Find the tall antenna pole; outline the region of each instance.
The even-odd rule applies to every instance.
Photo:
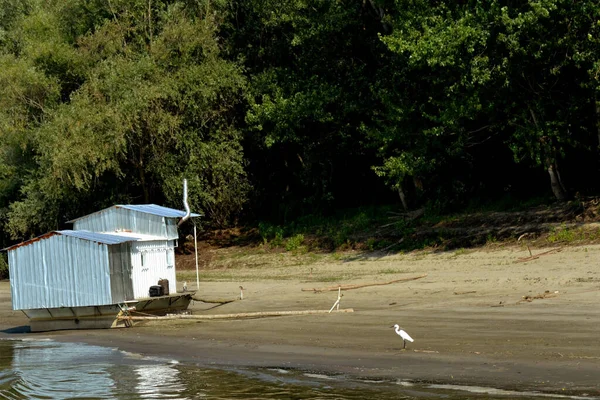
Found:
[[[192,220],[194,227],[194,237],[195,257],[196,277],[196,283],[197,291],[199,291],[199,274],[198,259],[197,240],[196,223]]]
[[[179,226],[185,221],[191,217],[191,211],[188,202],[188,192],[187,179],[183,179],[183,201],[184,207],[186,211],[186,215],[180,220],[178,224]],[[198,262],[197,239],[197,231],[195,222],[192,218],[194,237],[195,258],[196,276],[196,289],[199,290],[199,269]]]

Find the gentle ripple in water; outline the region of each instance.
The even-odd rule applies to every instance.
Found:
[[[73,343],[61,343],[50,341],[22,341],[0,340],[0,398],[9,399],[230,399],[339,399],[343,400],[366,399],[421,399],[425,398],[464,399],[468,398],[481,399],[497,398],[506,400],[507,396],[494,396],[491,392],[455,394],[454,388],[436,388],[405,382],[353,380],[342,376],[331,376],[301,371],[277,369],[244,369],[227,371],[179,364],[175,361],[146,357],[109,348]],[[511,392],[510,398],[524,398],[517,392]]]

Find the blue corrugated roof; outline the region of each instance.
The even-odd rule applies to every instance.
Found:
[[[110,245],[123,243],[131,241],[136,241],[140,239],[135,237],[129,236],[123,236],[115,234],[100,233],[82,230],[63,230],[61,231],[55,231],[56,233],[77,238],[96,242]]]
[[[111,207],[98,211],[94,213],[90,214],[67,221],[67,223],[72,223],[83,218],[105,211],[114,207],[119,208],[123,208],[134,211],[155,215],[170,218],[182,218],[186,213],[185,211],[174,209],[153,204],[142,204],[138,205],[115,205]],[[202,216],[201,214],[191,213],[191,217],[197,217]]]
[[[55,235],[63,235],[85,240],[92,241],[99,243],[111,245],[123,243],[131,241],[137,241],[141,238],[136,237],[114,234],[99,233],[82,230],[64,230],[60,231],[52,231],[40,236],[14,245],[1,250],[11,250],[18,247],[25,246],[37,241],[48,238]]]
[[[139,205],[115,205],[118,207],[125,208],[131,210],[160,216],[165,217],[177,218],[181,218],[185,216],[187,212],[180,210],[174,209],[153,204],[143,204]],[[199,217],[200,215],[192,212],[191,217]]]

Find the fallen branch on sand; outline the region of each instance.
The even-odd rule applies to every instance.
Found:
[[[364,284],[354,284],[340,285],[321,288],[304,288],[300,289],[303,291],[324,292],[322,291],[348,290],[357,289],[372,286],[380,286],[392,284],[394,283],[410,281],[420,279],[429,275],[427,274],[414,277],[406,278],[384,282],[379,282]]]
[[[458,295],[469,294],[476,293],[476,291],[463,291],[461,292],[454,292],[454,295]]]
[[[562,251],[562,248],[556,248],[558,249],[553,249],[534,255],[532,255],[528,257],[523,257],[518,259],[513,262],[517,263],[531,261],[536,259],[540,257],[540,256],[547,255]]]
[[[207,299],[192,297],[192,300],[206,303],[217,304],[225,304],[233,302],[239,299]]]
[[[201,320],[224,319],[260,318],[267,317],[297,315],[324,314],[328,314],[330,310],[303,310],[301,311],[281,311],[259,312],[227,314],[205,315],[192,315],[178,314],[163,316],[156,316],[152,317],[148,316],[133,316],[127,317],[123,316],[119,316],[118,319],[134,321],[170,320],[178,319]],[[346,313],[354,312],[354,309],[350,308],[348,309],[341,309],[335,312]]]

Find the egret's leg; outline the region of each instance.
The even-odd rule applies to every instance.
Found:
[[[406,344],[406,342],[403,338],[403,349],[404,351]]]

